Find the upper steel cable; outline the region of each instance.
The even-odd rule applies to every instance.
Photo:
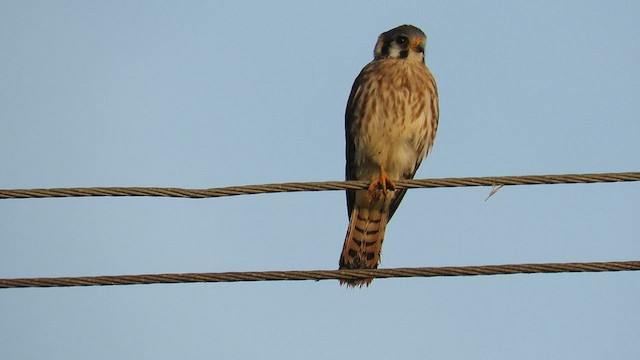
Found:
[[[364,181],[330,181],[326,182],[300,182],[258,185],[235,186],[218,188],[202,189],[165,188],[157,187],[105,187],[71,188],[29,189],[0,190],[0,199],[37,198],[121,196],[131,196],[195,198],[209,198],[255,194],[309,191],[349,190],[366,189],[370,183]],[[396,181],[397,188],[416,188],[462,187],[512,185],[568,184],[614,182],[625,182],[640,181],[640,172],[622,172],[615,173],[575,174],[551,175],[475,177],[407,180]]]

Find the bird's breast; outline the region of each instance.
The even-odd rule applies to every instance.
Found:
[[[418,160],[425,156],[425,143],[429,130],[430,118],[429,109],[430,95],[428,83],[434,81],[423,63],[407,64],[400,61],[381,62],[365,70],[358,101],[360,108],[356,110],[360,116],[354,125],[359,128],[354,137],[356,148],[356,161],[364,165],[361,179],[377,176],[378,167],[382,165],[391,177],[397,179],[403,178],[403,174],[414,173]],[[367,162],[374,169],[366,169]]]

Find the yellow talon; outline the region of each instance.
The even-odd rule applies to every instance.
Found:
[[[388,175],[384,168],[380,165],[380,176],[372,181],[369,186],[368,189],[371,197],[374,197],[374,193],[378,190],[383,190],[384,195],[388,191],[396,191],[396,186],[394,182]]]

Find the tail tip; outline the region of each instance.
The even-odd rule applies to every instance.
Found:
[[[355,280],[351,279],[347,280],[343,279],[339,279],[339,282],[340,286],[345,286],[352,289],[358,288],[367,287],[370,285],[373,280],[373,278],[368,278],[364,279],[357,279]]]

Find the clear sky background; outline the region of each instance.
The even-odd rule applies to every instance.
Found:
[[[354,78],[370,59],[378,34],[403,23],[415,24],[428,34],[427,61],[439,84],[441,117],[435,146],[416,178],[640,171],[640,1],[322,1],[181,2],[159,1],[0,1],[0,188],[147,186],[199,188],[280,182],[342,180],[344,171],[344,107]],[[554,359],[640,359],[640,273],[535,275],[375,280],[370,288],[349,291],[335,281],[277,282],[0,290],[0,358],[5,359]],[[343,191],[231,197],[218,199],[96,198],[0,200],[0,274],[1,278],[269,270],[336,269],[348,221]],[[490,188],[410,190],[387,231],[381,267],[448,266],[544,262],[640,260],[640,183],[505,187],[485,203]]]

